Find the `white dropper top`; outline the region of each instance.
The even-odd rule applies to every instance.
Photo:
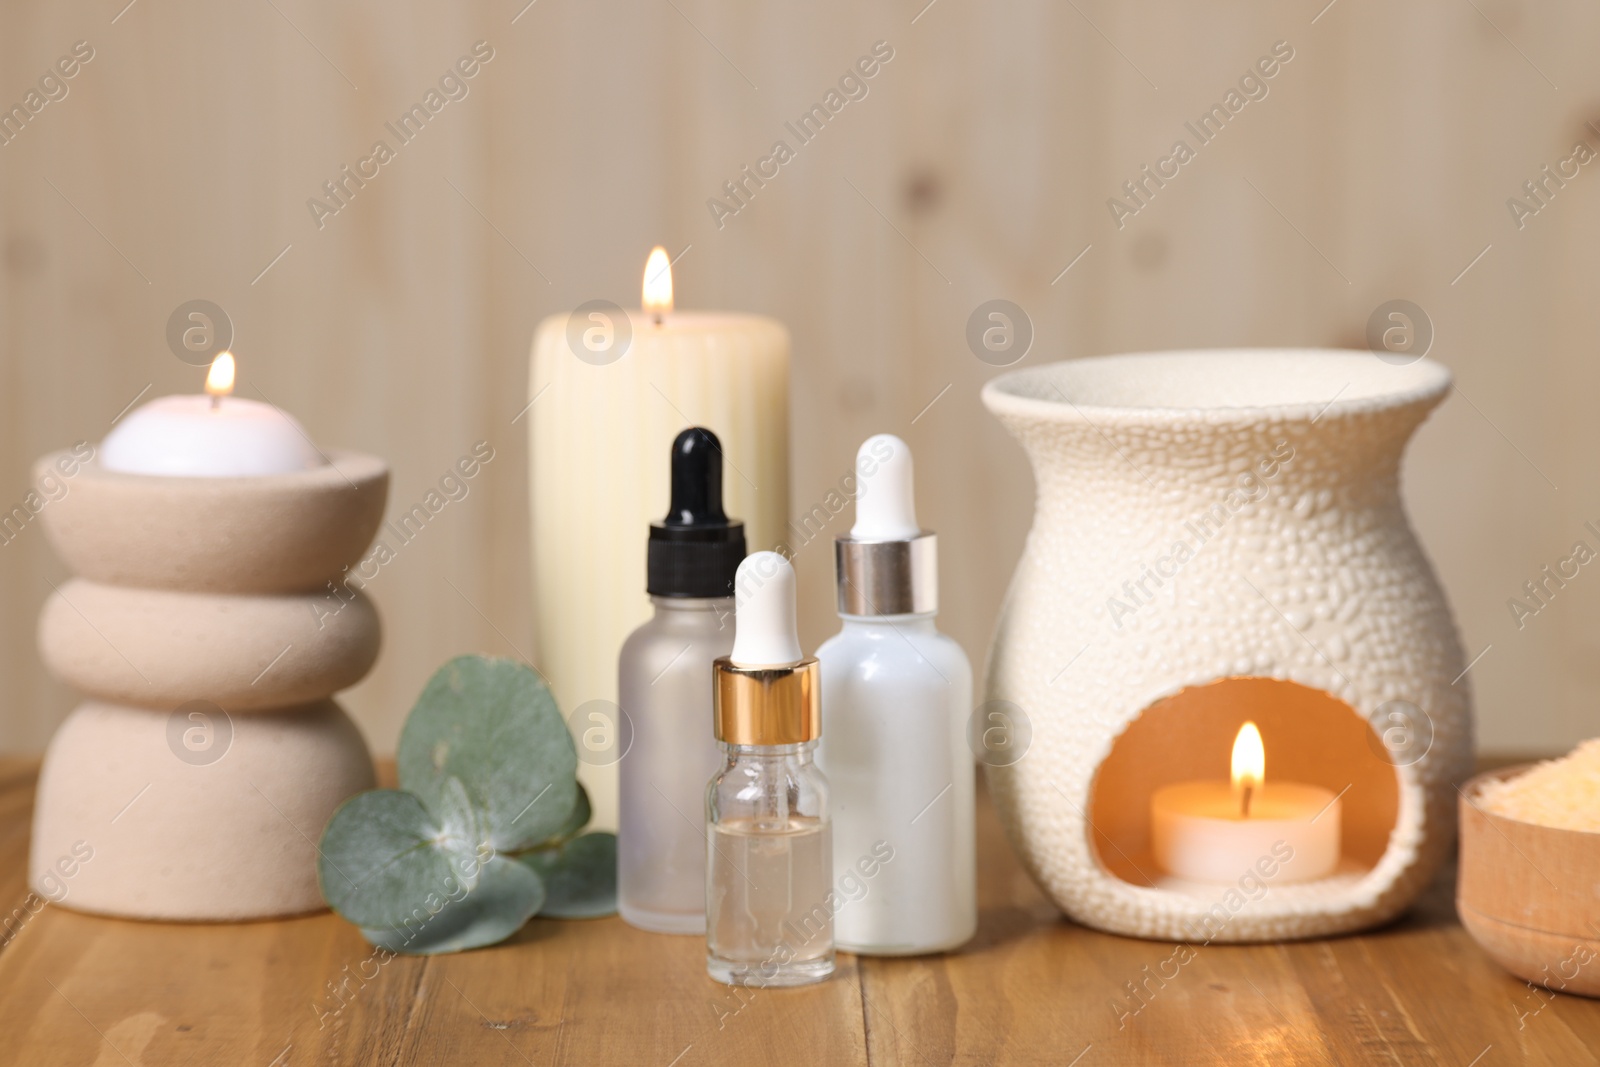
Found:
[[[803,659],[798,638],[796,608],[796,580],[792,566],[782,555],[771,551],[760,551],[747,556],[738,567],[735,580],[736,608],[734,645],[730,657],[735,666],[743,668],[793,667]]]
[[[893,434],[880,434],[867,439],[858,451],[856,468],[860,482],[856,505],[856,521],[849,534],[853,539],[873,541],[905,540],[917,537],[921,530],[915,515],[913,488],[913,462],[909,445]]]

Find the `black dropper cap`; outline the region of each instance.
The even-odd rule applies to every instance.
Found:
[[[732,596],[737,568],[747,553],[743,523],[726,517],[722,502],[722,451],[717,437],[708,429],[695,427],[682,431],[673,442],[671,458],[671,506],[666,519],[651,526],[648,550],[647,592],[655,597],[712,598]]]

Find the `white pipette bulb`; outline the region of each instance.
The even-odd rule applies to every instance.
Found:
[[[860,482],[856,503],[856,521],[849,534],[853,539],[873,541],[905,540],[917,537],[921,531],[915,515],[912,455],[908,445],[898,437],[890,434],[880,434],[867,439],[858,451],[856,468]]]
[[[736,610],[734,644],[730,658],[734,665],[743,668],[791,667],[803,659],[798,638],[796,607],[796,578],[791,564],[777,552],[763,551],[748,555],[738,567],[735,580]]]

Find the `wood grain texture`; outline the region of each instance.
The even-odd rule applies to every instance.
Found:
[[[432,1064],[690,1067],[697,1065],[1147,1065],[1372,1063],[1492,1067],[1514,1063],[1571,1067],[1600,1064],[1600,1001],[1536,992],[1496,967],[1461,929],[1453,914],[1451,878],[1442,879],[1403,921],[1368,935],[1288,945],[1180,947],[1098,934],[1063,921],[1024,875],[1006,846],[991,805],[980,801],[980,926],[977,938],[956,955],[902,960],[844,957],[834,980],[798,991],[732,991],[705,978],[702,940],[645,934],[614,919],[583,922],[536,920],[505,945],[449,957],[378,960],[352,927],[332,915],[237,925],[171,925],[100,919],[46,906],[0,948],[0,1061],[41,1065],[373,1065]],[[33,768],[20,761],[0,761],[0,889],[6,909],[19,904]]]
[[[1600,998],[1600,844],[1600,834],[1535,824],[1491,811],[1481,803],[1482,791],[1492,781],[1513,777],[1527,770],[1527,766],[1500,769],[1474,778],[1461,787],[1458,806],[1460,826],[1457,909],[1463,924],[1490,956],[1515,975],[1555,990]]]
[[[90,40],[97,55],[0,156],[0,510],[23,500],[32,458],[80,439],[96,441],[136,395],[196,390],[200,377],[168,353],[163,328],[179,303],[200,296],[224,305],[236,324],[242,394],[291,408],[320,443],[382,454],[394,465],[391,516],[410,509],[478,439],[493,443],[497,458],[371,585],[387,626],[383,658],[348,702],[378,752],[392,749],[406,710],[435,666],[464,650],[540,657],[530,607],[524,426],[528,344],[538,319],[598,297],[632,305],[651,244],[674,250],[681,306],[744,309],[780,317],[794,332],[792,510],[800,515],[839,483],[861,439],[878,430],[902,434],[917,452],[922,520],[942,536],[944,626],[980,664],[1031,514],[1027,461],[978,403],[978,388],[998,371],[972,357],[963,332],[978,303],[1001,296],[1027,309],[1036,337],[1024,364],[1121,350],[1241,344],[1362,345],[1368,315],[1383,301],[1406,297],[1427,309],[1459,389],[1420,435],[1406,469],[1406,500],[1464,628],[1479,704],[1485,743],[1560,751],[1585,734],[1600,660],[1600,597],[1586,568],[1519,629],[1506,602],[1582,537],[1600,486],[1597,364],[1600,178],[1587,166],[1518,230],[1505,202],[1582,137],[1597,145],[1600,8],[1576,1],[1230,3],[1224,10],[1135,0],[743,5],[706,0],[508,0],[231,3],[13,0],[0,6],[0,105],[13,104],[75,40]],[[39,674],[32,636],[39,606],[63,573],[34,520],[0,555],[0,749],[37,752],[72,704],[71,694]],[[1105,205],[1279,39],[1297,55],[1243,113],[1119,230]],[[719,229],[705,206],[881,38],[897,51],[858,100]],[[470,86],[319,229],[305,205],[479,39],[497,51]],[[827,535],[799,551],[805,647],[835,630]]]

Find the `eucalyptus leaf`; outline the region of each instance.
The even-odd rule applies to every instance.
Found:
[[[514,934],[539,910],[547,895],[539,875],[527,866],[499,856],[491,856],[483,866],[475,885],[457,899],[446,899],[441,905],[420,910],[402,922],[378,928],[364,927],[361,933],[371,944],[400,954],[425,955],[467,950],[497,943]]]
[[[539,843],[536,847],[542,849],[559,846],[576,837],[592,818],[592,807],[585,787],[579,782],[577,788],[577,795],[572,811],[567,820],[551,837]]]
[[[324,830],[319,850],[318,876],[323,896],[340,915],[360,926],[389,926],[399,924],[418,909],[426,909],[431,898],[444,899],[476,881],[479,864],[474,840],[446,830],[414,794],[397,790],[378,790],[355,795],[338,808]],[[463,789],[458,781],[452,790]]]
[[[485,819],[487,840],[498,852],[520,851],[548,839],[566,826],[577,799],[575,747],[555,702],[542,680],[526,665],[507,659],[464,655],[448,662],[430,679],[411,712],[400,740],[397,759],[400,786],[418,795],[431,810],[442,810],[449,778],[461,779]]]
[[[471,851],[478,854],[486,854],[488,828],[485,815],[474,801],[464,783],[453,775],[446,778],[442,791],[436,802],[430,809],[443,834],[454,841],[464,842]]]
[[[617,839],[613,833],[595,832],[578,837],[556,848],[544,849],[519,855],[518,860],[539,873],[545,883],[546,895],[540,914],[545,917],[567,919],[599,917],[614,914],[617,907]]]

